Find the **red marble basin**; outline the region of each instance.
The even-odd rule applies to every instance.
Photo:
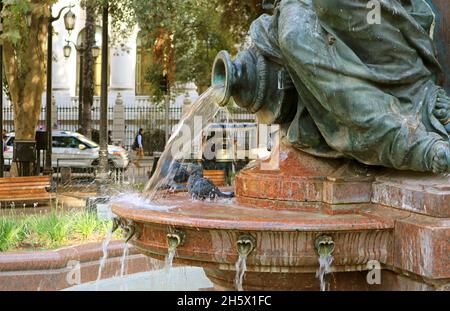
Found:
[[[195,266],[233,270],[238,257],[236,242],[242,234],[250,234],[256,241],[256,247],[249,256],[247,262],[248,271],[267,272],[315,272],[318,266],[318,255],[315,245],[316,238],[322,235],[330,235],[335,243],[333,271],[355,271],[366,269],[366,263],[373,259],[385,263],[391,261],[392,235],[393,223],[361,214],[329,215],[318,212],[307,212],[288,210],[284,211],[242,206],[234,203],[214,202],[193,202],[184,194],[180,194],[160,202],[163,206],[173,206],[164,210],[156,210],[146,207],[119,202],[113,206],[114,213],[120,217],[134,221],[140,234],[131,241],[140,251],[152,257],[160,258],[166,256],[168,252],[167,234],[177,230],[183,232],[185,237],[184,243],[178,247],[176,258],[178,262]]]
[[[242,250],[243,245],[253,244],[254,248],[248,256],[245,289],[317,289],[318,282],[314,276],[320,262],[315,240],[326,235],[334,242],[333,262],[331,268],[334,273],[334,289],[367,289],[366,277],[360,272],[373,268],[367,264],[376,260],[382,267],[385,281],[379,289],[416,290],[449,288],[450,278],[449,236],[450,232],[449,210],[450,186],[448,179],[436,176],[374,170],[342,160],[319,159],[283,146],[279,169],[271,171],[264,170],[258,165],[246,168],[236,178],[236,191],[237,197],[234,201],[194,202],[183,193],[167,195],[153,207],[143,201],[130,199],[114,203],[112,211],[122,219],[129,221],[138,234],[131,241],[143,254],[160,259],[168,255],[168,233],[173,242],[173,233],[182,237],[182,242],[177,248],[175,261],[184,264],[203,267],[207,275],[219,289],[233,288],[235,265],[238,259],[238,247]],[[248,244],[242,243],[244,237]]]

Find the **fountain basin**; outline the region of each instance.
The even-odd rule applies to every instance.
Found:
[[[429,194],[441,196],[440,202],[448,202],[447,181],[435,175],[430,177],[395,173],[395,179],[384,171],[369,171],[364,167],[344,161],[318,159],[284,147],[279,169],[275,171],[262,171],[259,166],[248,167],[236,177],[236,200],[207,202],[193,201],[184,193],[173,194],[151,204],[130,200],[118,201],[113,204],[113,213],[130,223],[137,233],[130,242],[141,252],[153,258],[162,259],[168,254],[169,244],[177,243],[175,262],[204,268],[206,274],[218,289],[233,289],[239,255],[246,251],[246,275],[243,289],[298,290],[319,289],[319,280],[314,277],[319,267],[319,244],[332,253],[333,261],[328,271],[332,273],[330,290],[415,290],[448,288],[450,281],[450,264],[449,251],[450,221],[445,216],[448,206],[417,208]],[[380,284],[370,284],[366,278],[374,268],[374,262],[384,281]]]
[[[238,260],[237,242],[242,235],[247,234],[255,238],[256,246],[247,259],[247,270],[257,272],[315,272],[318,264],[315,240],[320,236],[325,234],[331,236],[335,243],[333,271],[363,271],[368,260],[388,261],[391,253],[393,228],[392,222],[376,219],[363,215],[328,215],[317,212],[279,211],[244,206],[236,204],[191,202],[186,195],[180,194],[161,203],[173,207],[165,211],[154,211],[137,206],[123,205],[116,203],[113,208],[115,214],[133,221],[141,233],[139,237],[132,240],[133,245],[142,252],[152,257],[164,258],[167,253],[167,234],[175,230],[183,232],[186,238],[183,245],[177,248],[176,261],[183,264],[234,271],[234,263]]]

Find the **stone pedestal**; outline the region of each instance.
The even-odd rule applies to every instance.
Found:
[[[120,92],[117,96],[115,103],[114,110],[114,115],[112,132],[113,138],[113,143],[120,145],[124,144],[125,140],[125,109],[122,98]]]
[[[54,129],[58,129],[59,127],[58,118],[58,114],[56,101],[55,97],[52,97],[52,109],[51,120],[52,128]]]

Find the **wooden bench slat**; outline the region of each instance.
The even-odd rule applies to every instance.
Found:
[[[45,183],[39,184],[34,183],[30,184],[22,184],[4,185],[0,186],[0,190],[9,189],[13,189],[30,188],[40,188],[44,189],[50,185],[49,183]]]
[[[0,185],[0,189],[8,188],[12,188],[28,186],[40,186],[44,188],[44,187],[49,185],[52,183],[19,183],[15,184],[8,184]]]
[[[0,202],[6,203],[11,203],[13,202],[17,204],[22,203],[36,203],[46,201],[51,201],[49,200],[53,197],[50,195],[44,196],[40,195],[42,196],[35,196],[19,197],[13,200],[11,199],[0,198]],[[18,207],[20,206],[15,205]]]
[[[39,182],[51,182],[51,180],[50,176],[40,176],[36,177],[27,177],[7,178],[1,178],[0,180],[0,184],[9,184],[20,183]]]
[[[28,194],[23,194],[17,195],[14,197],[0,197],[1,200],[8,200],[13,201],[17,199],[17,198],[32,197],[46,197],[54,195],[51,193],[37,193],[39,194],[34,193],[30,193]]]
[[[0,202],[10,202],[8,203],[16,202],[14,203],[23,202],[28,202],[32,203],[45,201],[49,201],[53,196],[49,194],[45,195],[33,196],[21,196],[14,199],[9,198],[0,198]]]
[[[9,191],[11,192],[7,193],[9,192],[0,192],[0,197],[4,197],[7,196],[14,198],[15,195],[32,194],[45,194],[49,192],[35,189],[31,189],[32,190]]]

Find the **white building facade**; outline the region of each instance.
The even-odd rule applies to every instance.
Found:
[[[113,106],[119,92],[121,94],[125,106],[142,105],[152,105],[149,95],[142,92],[145,81],[145,73],[139,61],[145,51],[141,51],[138,47],[139,26],[136,26],[130,37],[125,39],[119,46],[109,45],[109,104]],[[77,44],[81,44],[83,35],[86,16],[83,9],[78,5],[71,9],[77,17],[74,31],[69,35],[64,26],[64,18],[54,22],[53,55],[53,65],[52,88],[57,106],[64,107],[78,105],[79,86],[79,54],[72,45],[72,52],[69,58],[64,57],[63,48],[69,40]],[[171,103],[171,107],[182,107],[186,92],[193,101],[198,96],[195,85],[190,84],[185,87],[177,90],[178,95]],[[96,96],[100,95],[100,72],[101,56],[96,59],[95,90]],[[74,1],[66,0],[61,0],[53,6],[53,14],[57,13],[63,7],[69,5]],[[96,34],[96,44],[101,48],[102,42],[100,18],[98,20]],[[42,100],[45,107],[45,93]]]

